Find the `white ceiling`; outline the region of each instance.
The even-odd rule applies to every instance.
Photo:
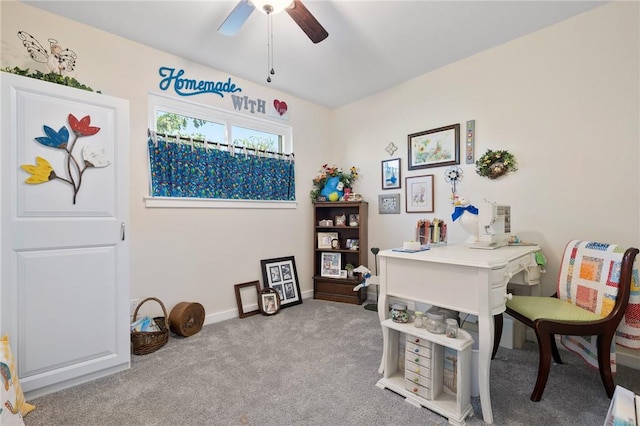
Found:
[[[267,17],[256,9],[236,35],[231,37],[218,34],[216,30],[236,5],[238,1],[39,1],[21,0],[26,3],[129,39],[211,67],[230,74],[310,101],[331,108],[342,106],[417,76],[566,19],[606,3],[602,1],[442,1],[302,0],[309,10],[330,34],[322,43],[313,44],[285,12],[273,16],[274,36],[274,67],[276,72],[271,83],[267,83]]]

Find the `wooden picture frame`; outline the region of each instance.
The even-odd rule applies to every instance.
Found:
[[[341,278],[340,269],[341,271],[341,253],[335,253],[321,252],[321,276],[324,277]]]
[[[381,163],[382,190],[393,189],[397,189],[401,188],[401,158],[394,158],[396,159],[384,160]]]
[[[379,214],[400,214],[401,207],[400,206],[400,194],[383,194],[378,196],[378,200]]]
[[[405,181],[406,199],[406,213],[434,213],[434,175],[424,175],[420,176],[407,177]]]
[[[260,292],[259,287],[259,281],[252,281],[234,285],[235,293],[237,304],[239,316],[240,319],[260,313],[260,308],[250,311],[245,311],[245,307],[243,301],[243,295],[252,294],[255,290],[256,303],[257,301],[259,305],[259,296]],[[250,288],[254,288],[253,292]]]
[[[284,308],[302,303],[302,299],[294,256],[285,257],[261,260],[264,287],[274,289],[278,294],[280,298],[280,308]]]
[[[273,315],[278,313],[281,307],[281,301],[279,293],[275,289],[271,288],[265,288],[260,292],[259,301],[259,309],[262,314],[267,315]]]
[[[408,169],[413,170],[426,168],[456,165],[460,163],[460,124],[455,124],[408,135]]]

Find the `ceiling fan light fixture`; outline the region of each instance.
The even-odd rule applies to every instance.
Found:
[[[250,0],[255,7],[257,9],[266,14],[276,14],[282,11],[288,7],[293,3],[293,0]]]

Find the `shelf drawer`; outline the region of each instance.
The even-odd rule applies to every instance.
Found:
[[[325,293],[338,294],[350,296],[356,296],[358,292],[354,292],[353,289],[357,284],[351,283],[341,283],[331,282],[316,280],[316,291],[320,293]]]
[[[407,334],[406,337],[406,341],[415,345],[431,349],[433,344],[431,341],[415,336]]]
[[[417,345],[412,342],[407,341],[406,344],[406,348],[407,354],[416,355],[427,358],[431,358],[431,347],[426,347],[418,345]]]
[[[406,351],[405,354],[405,365],[409,362],[419,365],[424,368],[431,368],[431,358],[420,355]]]
[[[419,384],[414,383],[410,380],[405,378],[405,389],[425,399],[429,400],[433,400],[433,393],[431,389]]]
[[[430,367],[418,364],[411,361],[407,359],[405,363],[405,372],[409,372],[413,374],[419,374],[427,379],[431,379],[431,374],[432,372]]]
[[[431,379],[426,377],[419,374],[414,373],[408,370],[405,370],[405,379],[411,382],[411,383],[420,385],[426,388],[430,389],[432,388]]]

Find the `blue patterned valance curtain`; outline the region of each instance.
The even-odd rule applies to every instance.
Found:
[[[151,181],[151,195],[157,197],[226,199],[235,200],[262,200],[295,201],[295,182],[293,154],[283,154],[258,151],[201,141],[197,142],[178,138],[161,136],[150,131],[148,141]]]

